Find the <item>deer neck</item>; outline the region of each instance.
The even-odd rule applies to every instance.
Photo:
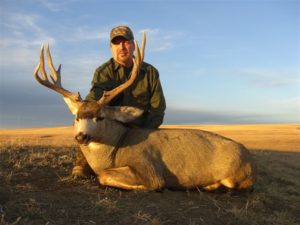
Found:
[[[117,153],[117,150],[120,146],[124,140],[124,136],[126,135],[128,128],[120,124],[116,124],[117,128],[113,133],[107,132],[111,135],[107,135],[100,140],[95,140],[91,141],[88,145],[83,145],[82,144],[81,149],[87,161],[96,174],[99,174],[105,169],[113,167],[115,154]]]
[[[103,144],[104,144],[108,145],[112,147],[116,146],[119,142],[119,141],[124,135],[127,132],[128,128],[120,123],[120,122],[115,121],[107,120],[105,126],[107,128],[107,132],[102,136],[102,140],[98,141],[100,142]]]

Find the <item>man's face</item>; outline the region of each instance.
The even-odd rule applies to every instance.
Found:
[[[110,44],[113,57],[118,63],[126,67],[130,67],[132,65],[132,61],[133,53],[135,49],[134,44],[132,40],[128,40],[122,37],[117,37],[112,40],[111,44]]]

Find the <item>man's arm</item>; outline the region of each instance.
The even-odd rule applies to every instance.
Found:
[[[147,114],[146,115],[146,120],[143,127],[148,128],[155,129],[159,127],[162,124],[164,117],[166,106],[166,104],[164,96],[163,91],[159,77],[159,74],[157,70],[154,70],[155,75],[151,77],[154,78],[150,81],[151,91],[150,106]]]

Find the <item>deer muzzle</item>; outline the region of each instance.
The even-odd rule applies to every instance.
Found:
[[[84,132],[80,132],[75,136],[75,140],[80,144],[88,144],[90,142],[91,138],[91,136],[83,133]]]

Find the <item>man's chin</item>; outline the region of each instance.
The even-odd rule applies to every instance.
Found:
[[[131,60],[127,58],[129,57],[119,57],[118,59],[118,63],[122,65],[125,65]]]
[[[128,60],[129,58],[129,56],[127,55],[121,55],[120,57],[119,55],[119,60],[124,62]]]

